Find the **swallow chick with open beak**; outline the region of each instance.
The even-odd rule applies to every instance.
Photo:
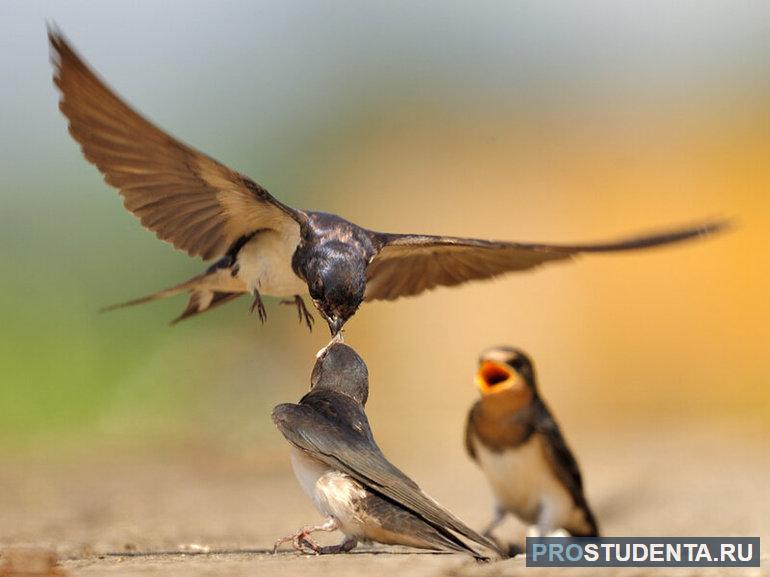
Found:
[[[467,452],[483,471],[491,486],[496,502],[495,516],[483,533],[488,537],[509,512],[537,530],[542,537],[560,529],[564,529],[574,536],[594,537],[599,535],[598,525],[585,497],[581,475],[575,458],[565,441],[555,420],[539,394],[534,368],[529,358],[522,351],[507,347],[494,347],[482,352],[475,380],[482,397],[472,406],[467,420],[465,441]]]
[[[48,30],[55,70],[54,81],[61,94],[60,109],[68,119],[70,135],[81,145],[84,156],[102,172],[107,183],[119,189],[125,207],[161,239],[192,255],[214,262],[201,274],[161,291],[108,308],[134,305],[184,293],[190,294],[187,307],[176,321],[196,315],[249,293],[254,297],[252,307],[264,323],[267,317],[262,295],[285,297],[284,303],[296,305],[300,321],[312,328],[313,319],[301,296],[308,292],[334,337],[364,301],[389,300],[418,294],[438,286],[455,286],[472,280],[490,279],[508,272],[530,270],[549,262],[568,261],[583,253],[615,252],[657,246],[710,235],[723,228],[726,222],[715,221],[597,244],[567,245],[494,241],[433,235],[381,233],[366,229],[333,214],[295,209],[281,202],[256,182],[164,132],[134,110],[99,79],[57,30]]]
[[[273,410],[273,421],[290,444],[293,469],[300,484],[324,519],[322,523],[304,527],[296,533],[277,542],[274,549],[285,542],[291,542],[296,550],[317,553],[349,552],[361,541],[428,549],[466,552],[477,558],[499,553],[491,541],[470,528],[425,494],[418,485],[387,460],[375,442],[364,409],[368,394],[368,370],[361,358],[350,346],[334,341],[317,360],[311,378],[311,390],[296,404],[280,404]],[[341,545],[321,548],[309,535],[315,531],[336,531],[345,534]]]

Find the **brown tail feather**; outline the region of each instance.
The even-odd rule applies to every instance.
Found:
[[[183,320],[196,315],[207,311],[241,296],[246,293],[214,292],[210,302],[205,308],[200,309],[201,298],[204,296],[204,292],[193,291],[191,292],[187,307],[180,316],[172,320],[170,324],[174,325]]]
[[[107,306],[100,309],[100,312],[106,312],[132,306],[146,303],[183,293],[192,290],[199,281],[207,275],[204,273],[179,284],[151,294],[124,302]]]
[[[135,299],[106,307],[100,310],[103,312],[146,303],[183,293],[189,293],[190,297],[186,308],[180,316],[173,320],[170,324],[175,324],[182,320],[216,307],[240,296],[244,292],[239,292],[237,284],[233,285],[233,278],[230,270],[223,267],[212,267],[207,271],[169,288]]]

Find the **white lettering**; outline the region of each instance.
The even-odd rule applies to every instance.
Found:
[[[753,559],[753,543],[746,543],[747,552],[745,556],[743,553],[743,544],[739,542],[738,547],[738,559],[745,562],[749,561]]]
[[[723,562],[729,557],[731,561],[735,562],[735,545],[728,543],[721,543],[721,558]]]
[[[701,543],[698,549],[695,560],[696,562],[707,561],[711,561],[711,556],[708,547],[705,543]]]
[[[682,543],[668,543],[666,546],[666,557],[669,562],[674,561],[681,562],[682,554]]]

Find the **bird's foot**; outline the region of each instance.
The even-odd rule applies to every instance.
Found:
[[[295,305],[297,308],[299,323],[305,322],[311,332],[312,332],[315,319],[309,311],[300,295],[295,295],[293,299],[282,300],[280,303],[286,305]]]
[[[261,323],[264,324],[267,318],[265,306],[259,293],[257,290],[253,290],[254,300],[251,306],[250,311],[252,313],[257,310]]]
[[[294,549],[302,553],[318,555],[321,548],[318,544],[309,537],[309,533],[303,529],[296,533],[295,534],[283,537],[276,541],[273,548],[273,554],[277,553],[278,548],[284,543],[291,542]]]
[[[310,534],[317,531],[333,531],[339,528],[339,524],[336,519],[330,517],[324,523],[317,525],[306,526],[302,528],[295,534],[283,537],[275,542],[273,549],[274,555],[277,551],[278,547],[284,543],[291,542],[294,549],[300,552],[317,555],[323,553],[323,548],[310,538]]]
[[[356,539],[352,538],[346,538],[341,544],[332,546],[321,547],[318,552],[320,554],[336,554],[345,553],[349,552],[356,547],[358,543]]]

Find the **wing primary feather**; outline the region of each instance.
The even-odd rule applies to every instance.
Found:
[[[54,70],[54,82],[61,94],[59,108],[68,120],[70,133],[80,146],[85,157],[101,171],[107,183],[118,188],[124,199],[124,206],[138,216],[141,222],[161,239],[190,254],[208,259],[219,256],[239,238],[259,229],[272,229],[281,232],[290,227],[301,227],[306,221],[306,215],[280,202],[253,181],[171,136],[143,117],[112,91],[85,63],[54,26],[49,26],[48,33]]]
[[[438,286],[454,286],[468,281],[490,279],[511,272],[530,270],[551,262],[568,261],[584,253],[608,253],[657,247],[713,235],[731,228],[729,221],[714,219],[700,224],[624,238],[615,241],[572,245],[491,241],[479,239],[422,235],[396,234],[369,232],[380,251],[370,262],[367,271],[368,286],[365,300],[393,300],[403,296],[415,295]]]
[[[306,404],[283,404],[276,407],[273,412],[273,421],[289,442],[330,466],[347,474],[363,484],[370,490],[407,509],[427,523],[437,529],[449,530],[477,544],[499,553],[499,549],[492,542],[471,529],[422,492],[415,483],[387,461],[372,439],[368,423],[361,409],[359,416],[362,430],[357,433],[352,428],[343,435],[338,423],[330,421]],[[344,404],[344,400],[336,400],[337,407]]]

